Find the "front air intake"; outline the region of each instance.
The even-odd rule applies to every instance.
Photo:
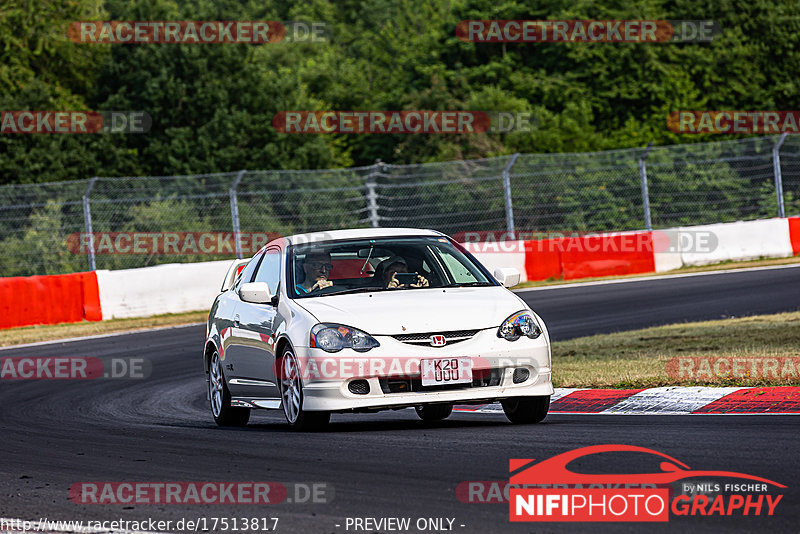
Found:
[[[365,395],[370,392],[370,388],[369,384],[367,380],[360,379],[351,381],[348,385],[348,389],[351,393],[359,395]]]
[[[515,368],[513,375],[513,383],[517,384],[524,382],[528,379],[530,375],[530,371],[526,368]]]

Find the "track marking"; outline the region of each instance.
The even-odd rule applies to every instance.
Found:
[[[800,413],[800,387],[774,386],[776,387],[741,388],[704,406],[697,409],[695,413],[712,414],[749,413],[769,414],[776,413]]]
[[[588,389],[556,388],[551,400],[550,414],[610,415],[800,415],[800,387],[789,386],[769,387],[691,387],[669,386],[637,390]],[[502,406],[498,403],[476,406],[455,406],[454,411],[464,413],[503,413]]]
[[[647,414],[678,415],[689,414],[725,396],[742,389],[741,387],[721,387],[717,388],[703,387],[678,387],[673,386],[646,389],[599,413],[608,414],[630,415]]]

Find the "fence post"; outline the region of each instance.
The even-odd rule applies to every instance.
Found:
[[[507,231],[511,240],[515,240],[515,227],[512,203],[512,199],[510,179],[510,172],[520,154],[516,153],[511,156],[509,161],[506,165],[503,171],[502,176],[504,192],[505,206],[505,211]]]
[[[645,160],[653,146],[653,142],[650,142],[645,149],[639,160],[639,166],[641,185],[641,190],[643,205],[645,224],[645,229],[648,231],[652,230],[652,225],[650,207],[648,185]]]
[[[780,164],[780,159],[779,152],[786,138],[787,133],[782,133],[772,150],[774,177],[778,208],[778,217],[785,218],[784,198],[783,194],[782,179]]]
[[[240,229],[240,223],[238,207],[237,188],[247,170],[240,170],[235,179],[229,191],[234,236],[236,256],[238,259],[242,259],[242,251]]]
[[[379,227],[379,219],[376,186],[376,176],[383,164],[380,159],[378,159],[367,177],[366,182],[367,196],[366,194],[368,217],[370,223],[370,227],[375,228]]]
[[[94,241],[89,196],[98,178],[94,177],[89,180],[87,188],[82,198],[83,209],[86,235],[88,239],[87,248],[90,271],[96,271],[96,263]]]

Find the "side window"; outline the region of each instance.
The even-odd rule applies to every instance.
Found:
[[[273,295],[277,293],[280,280],[281,252],[279,249],[271,249],[266,252],[253,282],[267,282],[270,291]]]
[[[237,279],[232,288],[232,289],[237,290],[243,283],[247,283],[251,281],[251,279],[263,256],[263,254],[260,254],[253,257],[247,264],[242,272]]]

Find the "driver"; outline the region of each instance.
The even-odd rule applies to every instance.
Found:
[[[305,275],[304,280],[301,284],[296,284],[297,293],[306,293],[332,286],[333,282],[327,279],[332,268],[330,253],[322,251],[311,251],[305,256],[302,266]]]
[[[395,276],[396,273],[408,273],[408,266],[406,260],[399,256],[394,256],[384,261],[385,265],[383,271],[383,282],[386,288],[406,287],[405,284],[400,284],[400,283]],[[429,283],[427,279],[421,275],[417,275],[417,279],[416,283],[410,284],[409,287],[417,288],[424,287],[429,287]]]

